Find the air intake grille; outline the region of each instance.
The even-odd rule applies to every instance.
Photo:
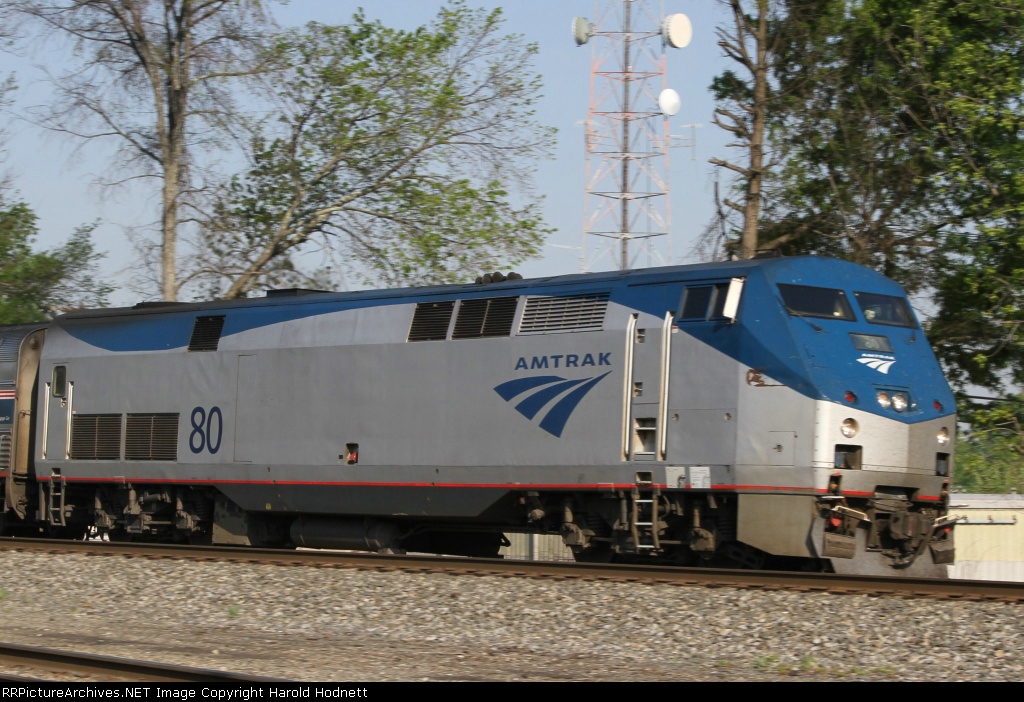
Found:
[[[0,362],[13,362],[17,361],[21,338],[7,337],[0,337]]]
[[[13,383],[17,375],[17,361],[21,338],[16,338],[0,336],[0,383]]]
[[[12,439],[10,431],[0,432],[0,473],[6,472],[10,469],[11,463],[11,455]]]
[[[188,347],[188,351],[213,351],[217,350],[225,318],[222,314],[221,316],[203,316],[196,319]]]
[[[120,456],[122,421],[120,414],[98,414],[96,415],[74,415],[72,421],[72,431],[70,453],[70,458],[74,460],[118,460]]]
[[[519,297],[505,297],[500,298],[463,300],[460,304],[452,339],[459,339],[504,336],[510,336]]]
[[[454,306],[454,301],[440,301],[442,302],[419,303],[416,308],[411,328],[408,337],[407,341],[445,340]]]
[[[528,298],[519,331],[520,334],[552,333],[574,331],[600,331],[603,327],[603,322],[608,302],[608,292],[577,297],[536,297]]]
[[[127,414],[126,424],[125,459],[141,461],[153,460],[176,461],[179,418],[178,413],[168,413],[164,414]]]

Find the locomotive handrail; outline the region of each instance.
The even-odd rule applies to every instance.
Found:
[[[667,311],[665,317],[662,332],[662,366],[659,402],[658,436],[659,458],[665,461],[667,449],[667,420],[670,379],[671,351],[671,330],[674,317],[674,311]]]
[[[635,334],[638,316],[637,314],[631,314],[626,329],[626,347],[625,351],[623,401],[622,444],[623,460],[629,460],[632,454],[630,446],[630,419],[632,412],[633,358],[634,354]]]

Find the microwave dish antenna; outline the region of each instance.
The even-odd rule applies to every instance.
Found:
[[[664,116],[669,117],[676,115],[679,111],[681,107],[681,99],[678,93],[670,87],[661,91],[658,98],[658,106]]]
[[[662,25],[662,37],[665,44],[674,48],[683,48],[689,45],[692,39],[692,25],[689,18],[684,14],[679,13],[668,16],[664,21]]]
[[[592,24],[585,17],[575,17],[572,22],[572,35],[577,46],[582,46],[586,44],[594,34],[594,29]]]

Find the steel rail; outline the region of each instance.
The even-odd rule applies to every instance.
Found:
[[[1,537],[0,550],[53,553],[66,553],[158,559],[198,560],[293,566],[351,568],[365,570],[443,573],[511,577],[573,579],[716,587],[898,596],[1024,603],[1024,584],[1018,582],[845,575],[801,572],[697,568],[628,564],[591,564],[405,554],[385,555],[352,552],[92,541],[68,541]]]
[[[54,673],[73,673],[106,676],[115,676],[131,682],[165,682],[188,683],[204,682],[217,683],[253,683],[290,682],[282,679],[183,666],[46,648],[0,643],[0,665]],[[48,679],[29,677],[8,672],[0,672],[0,680],[10,682],[48,682]]]

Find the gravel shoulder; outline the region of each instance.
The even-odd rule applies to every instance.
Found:
[[[793,593],[638,584],[368,571],[228,563],[198,563],[106,557],[5,552],[0,554],[0,639],[6,642],[82,651],[311,682],[518,681],[1024,681],[1024,642],[1020,605],[807,593]]]

